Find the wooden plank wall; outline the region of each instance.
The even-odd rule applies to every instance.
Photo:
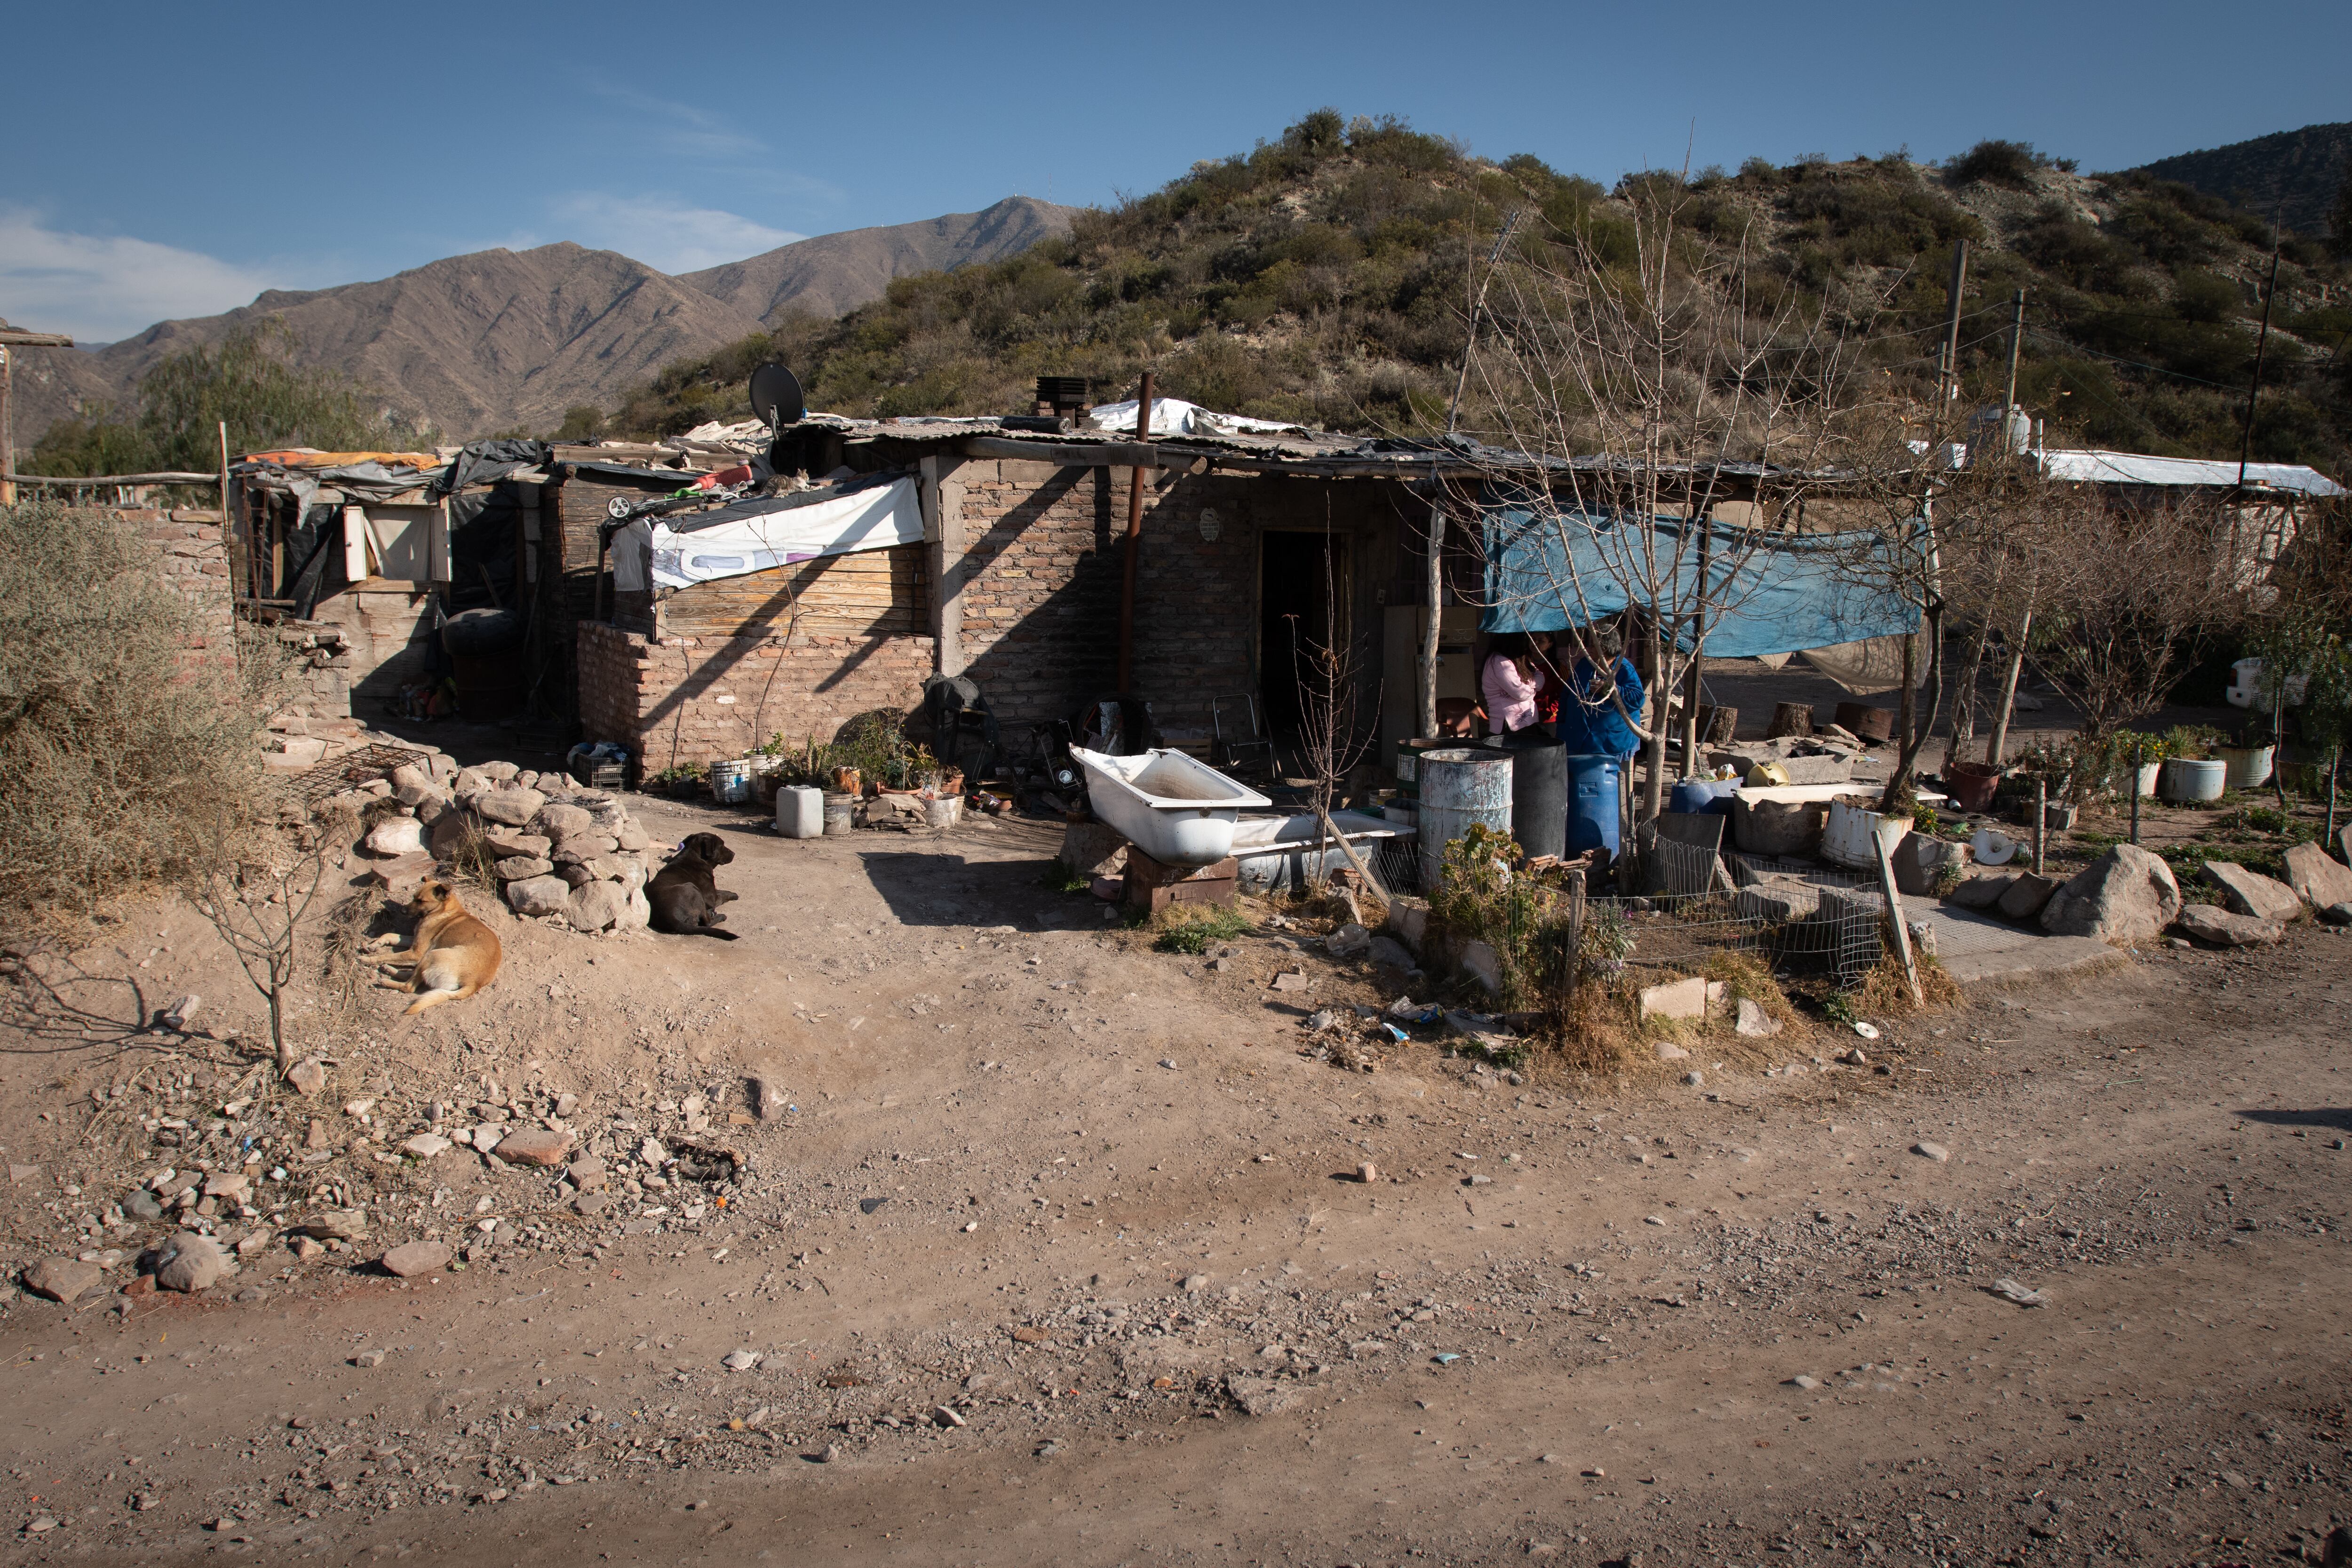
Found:
[[[831,557],[698,584],[667,593],[656,605],[658,636],[717,637],[783,635],[798,604],[797,631],[813,635],[876,637],[927,634],[929,628],[926,546],[914,544]]]

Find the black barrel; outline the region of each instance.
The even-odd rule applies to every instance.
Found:
[[[1568,802],[1566,755],[1564,746],[1557,743],[1512,752],[1512,829],[1514,838],[1528,856],[1562,856],[1566,850]]]

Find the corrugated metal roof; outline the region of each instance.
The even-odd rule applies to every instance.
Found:
[[[2037,454],[2044,473],[2052,479],[2074,482],[2179,488],[2233,489],[2240,483],[2240,465],[2233,460],[2172,458],[2096,449],[2047,449]],[[2344,487],[2305,465],[2251,463],[2244,466],[2244,483],[2321,498],[2341,497],[2347,493]]]

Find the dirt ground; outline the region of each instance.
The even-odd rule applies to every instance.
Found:
[[[631,801],[657,839],[715,825],[735,847],[731,942],[639,934],[593,940],[497,915],[507,967],[481,998],[405,1021],[389,991],[293,1019],[332,1059],[327,1090],[299,1101],[246,1072],[259,1009],[208,931],[175,904],[136,905],[92,947],[23,969],[0,1084],[11,1265],[97,1250],[117,1288],[167,1225],[109,1218],[140,1179],[259,1152],[251,1214],[210,1216],[254,1245],[234,1276],[194,1296],[96,1291],[69,1307],[18,1294],[2,1309],[14,1562],[591,1562],[1590,1563],[2242,1562],[2308,1553],[2352,1513],[2346,1300],[2352,941],[2305,925],[2278,948],[2230,955],[2160,951],[2069,990],[1982,994],[1955,1012],[1888,1025],[1867,1066],[1832,1063],[1852,1035],[1790,1033],[1762,1063],[1699,1044],[1691,1061],[1597,1080],[1535,1065],[1522,1082],[1416,1042],[1357,1072],[1297,1054],[1307,1007],[1393,999],[1399,981],[1266,932],[1237,939],[1226,968],[1153,951],[1042,880],[1053,830],[977,819],[950,833],[787,842],[724,812]],[[400,1153],[437,1100],[445,1129],[502,1119],[557,1121],[607,1165],[606,1201],[471,1152]],[[473,1260],[403,1281],[373,1268],[385,1245],[437,1231]],[[299,1262],[278,1237],[309,1215],[360,1207],[368,1235]],[[211,1039],[139,1028],[185,992],[203,994]],[[793,1109],[751,1116],[753,1070]],[[1276,969],[1304,964],[1307,993],[1270,991]],[[736,1178],[686,1179],[723,1152]]]

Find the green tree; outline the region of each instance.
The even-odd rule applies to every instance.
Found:
[[[368,389],[337,371],[297,363],[299,342],[283,321],[273,318],[229,335],[217,347],[197,344],[158,362],[138,383],[136,413],[123,419],[106,409],[56,426],[37,447],[33,471],[61,476],[172,470],[210,472],[219,464],[219,426],[226,421],[233,448],[247,451],[302,445],[327,450],[414,449],[433,436],[381,407]]]

